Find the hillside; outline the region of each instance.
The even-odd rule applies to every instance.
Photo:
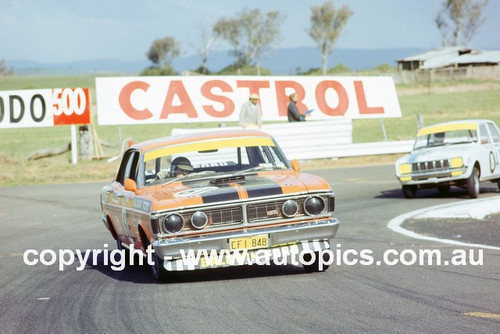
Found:
[[[28,60],[7,60],[8,65],[14,67],[15,73],[23,75],[43,75],[106,74],[114,74],[135,75],[139,73],[145,68],[151,65],[145,56],[143,60],[129,61],[117,59],[105,59],[83,60],[59,63],[44,63]],[[342,63],[353,71],[371,69],[385,63],[396,67],[396,60],[422,51],[422,49],[412,48],[402,49],[337,49],[330,55],[328,64],[330,68]],[[270,69],[274,75],[288,75],[321,67],[321,58],[318,49],[311,47],[297,47],[299,48],[276,49],[261,58],[261,66]],[[213,51],[209,59],[208,65],[209,71],[216,72],[231,64],[234,60],[229,51]],[[200,59],[196,54],[176,58],[173,63],[174,68],[180,73],[198,68],[201,64]]]

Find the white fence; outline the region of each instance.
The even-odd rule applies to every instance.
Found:
[[[341,120],[315,121],[291,123],[264,124],[261,129],[274,137],[277,141],[284,152],[288,159],[297,159],[301,160],[333,158],[372,155],[402,153],[410,152],[413,141],[398,141],[384,142],[364,143],[352,144],[352,120],[348,119],[339,119]],[[242,129],[239,127],[221,127],[217,128],[191,129],[185,129],[173,128],[172,135],[187,133],[207,131],[217,131],[233,129]]]

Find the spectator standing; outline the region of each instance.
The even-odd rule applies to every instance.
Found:
[[[289,95],[290,103],[288,104],[287,111],[288,121],[291,122],[300,122],[305,121],[305,116],[299,113],[299,112],[296,105],[297,98],[295,93],[293,93]]]
[[[260,97],[256,94],[251,94],[248,101],[243,104],[239,116],[239,125],[245,128],[250,127],[259,127],[260,129],[262,123],[261,118],[261,114],[260,109],[258,103]]]

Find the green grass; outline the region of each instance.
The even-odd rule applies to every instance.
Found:
[[[4,76],[0,77],[0,90],[34,89],[49,88],[83,87],[88,87],[93,89],[95,86],[95,76],[85,76],[80,76]]]
[[[400,85],[403,89],[420,89],[420,93],[416,95],[408,95],[398,96],[403,117],[383,120],[387,134],[387,140],[398,140],[413,139],[417,129],[417,114],[422,113],[425,125],[456,119],[475,118],[485,118],[492,119],[500,125],[500,89],[486,90],[473,90],[459,93],[451,91],[447,93],[429,93],[425,84],[419,85]],[[62,147],[70,142],[70,126],[59,126],[46,128],[0,129],[0,154],[16,158],[22,158],[37,150],[55,147]],[[98,137],[118,147],[114,149],[107,149],[110,155],[115,153],[121,145],[120,141],[130,137],[136,142],[169,135],[173,127],[191,127],[195,128],[217,126],[211,123],[202,123],[198,124],[156,124],[148,125],[96,126]],[[9,76],[0,78],[0,90],[9,90],[66,87],[90,87],[94,106],[95,106],[95,76],[75,76],[71,77],[61,76]],[[377,119],[353,120],[353,141],[357,143],[380,141],[384,139],[381,124],[381,120]],[[450,86],[456,84],[473,86],[488,83],[488,81],[470,80],[465,81],[434,83],[432,89]],[[236,123],[227,122],[228,127]]]
[[[70,164],[70,153],[66,153],[61,156],[33,161],[26,161],[26,157],[33,152],[49,148],[63,148],[70,142],[70,125],[42,128],[0,129],[0,185],[13,185],[58,182],[76,182],[111,179],[119,162],[108,163],[104,160],[96,161],[82,161],[76,166]],[[429,88],[426,84],[397,86],[397,90],[404,90],[405,94],[398,94],[403,117],[383,120],[386,129],[388,140],[402,140],[413,139],[417,130],[417,114],[422,113],[425,125],[456,119],[477,118],[491,119],[500,124],[500,81],[478,81],[468,81],[437,83]],[[105,156],[114,156],[118,154],[123,140],[130,137],[136,142],[169,135],[173,127],[188,127],[195,128],[217,126],[213,123],[200,123],[196,124],[156,124],[148,125],[96,126],[97,135],[105,143],[111,143],[113,147],[103,146]],[[77,76],[73,77],[57,76],[13,76],[0,78],[0,90],[9,90],[74,87],[91,87],[93,104],[95,107],[95,76]],[[384,140],[380,119],[353,120],[353,142],[358,143],[380,141]],[[234,126],[235,122],[226,122],[226,126]],[[97,124],[93,115],[93,124]],[[459,85],[461,89],[454,89]]]
[[[402,111],[402,117],[393,119],[384,119],[384,124],[386,129],[388,140],[398,140],[413,139],[417,130],[417,115],[421,113],[424,120],[424,125],[431,125],[437,123],[458,119],[479,118],[491,119],[500,125],[500,89],[495,90],[481,91],[472,91],[460,93],[434,94],[424,94],[409,96],[399,96],[400,107]],[[384,139],[380,120],[353,120],[353,141],[358,143],[375,141],[379,141]]]

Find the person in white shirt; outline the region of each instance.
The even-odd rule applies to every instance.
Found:
[[[260,97],[256,94],[251,94],[248,101],[243,104],[240,111],[239,118],[239,125],[244,128],[251,127],[261,127],[262,123],[261,118],[261,114],[258,102]]]

